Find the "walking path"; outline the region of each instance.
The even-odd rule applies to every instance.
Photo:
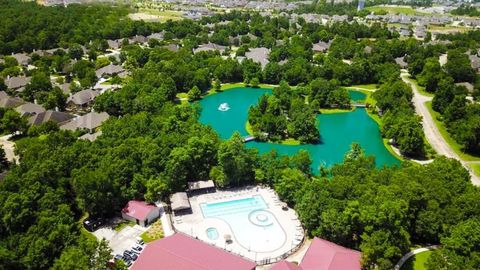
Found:
[[[436,249],[437,249],[441,246],[435,245],[426,247],[422,248],[419,248],[411,251],[404,255],[395,266],[394,269],[395,270],[400,270],[404,263],[410,259],[413,256],[419,253]]]
[[[19,161],[19,157],[14,153],[15,143],[9,140],[12,136],[13,135],[6,135],[1,137],[0,138],[0,144],[3,148],[5,152],[6,157],[9,162],[17,162]]]
[[[422,117],[422,121],[424,133],[430,144],[433,148],[438,154],[443,155],[450,158],[454,158],[460,161],[463,166],[467,169],[471,177],[471,183],[477,186],[480,186],[480,178],[475,174],[466,161],[462,160],[455,152],[445,140],[441,134],[426,106],[426,102],[431,101],[432,97],[425,96],[420,93],[416,85],[409,80],[409,76],[408,71],[402,70],[401,77],[404,82],[411,86],[414,94],[413,98],[413,102],[415,107],[416,113]]]

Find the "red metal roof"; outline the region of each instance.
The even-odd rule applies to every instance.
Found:
[[[221,249],[207,244],[201,241],[180,233],[177,233],[171,236],[149,243],[131,268],[131,270],[228,270],[253,270],[257,265],[253,262],[229,253]]]
[[[361,270],[361,252],[343,247],[329,241],[317,238],[314,238],[301,263],[302,270]]]
[[[143,201],[131,200],[126,205],[122,210],[122,213],[124,213],[139,220],[145,220],[150,212],[153,210],[158,209],[156,206],[149,204]]]
[[[303,269],[299,266],[293,263],[283,260],[277,263],[271,268],[268,270],[301,270]]]

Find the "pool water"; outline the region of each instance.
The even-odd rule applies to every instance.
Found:
[[[219,237],[217,229],[213,228],[208,228],[206,231],[207,237],[212,240],[217,240]]]
[[[205,218],[217,218],[227,223],[230,227],[233,233],[233,237],[241,246],[250,251],[257,252],[270,252],[280,248],[285,244],[286,236],[284,230],[273,213],[267,210],[270,209],[260,194],[254,196],[240,199],[221,202],[199,204]],[[208,230],[213,228],[207,229],[207,235],[211,240]]]

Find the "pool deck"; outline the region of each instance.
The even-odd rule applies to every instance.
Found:
[[[220,191],[212,193],[193,196],[189,198],[192,209],[192,213],[179,216],[172,216],[172,220],[174,229],[199,239],[205,242],[254,261],[260,265],[273,263],[287,257],[296,251],[300,247],[303,242],[304,236],[304,231],[298,218],[294,210],[290,208],[286,211],[282,209],[283,203],[279,201],[277,194],[271,188],[255,187],[249,187],[240,189]],[[285,240],[281,246],[269,252],[258,252],[250,251],[256,249],[254,238],[251,247],[246,248],[236,241],[234,232],[229,224],[220,218],[204,218],[201,208],[201,204],[236,200],[245,198],[249,198],[256,195],[261,195],[267,205],[268,211],[274,215],[278,223],[285,233]],[[213,227],[218,231],[219,238],[215,240],[208,238],[206,230]],[[232,243],[226,243],[224,236],[228,234],[232,237]]]

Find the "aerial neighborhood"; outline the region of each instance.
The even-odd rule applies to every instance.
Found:
[[[72,270],[76,269],[155,270],[471,270],[480,269],[480,5],[477,1],[455,0],[359,0],[265,1],[197,0],[121,1],[43,0],[36,1],[0,0],[0,219],[0,270],[33,269]]]

